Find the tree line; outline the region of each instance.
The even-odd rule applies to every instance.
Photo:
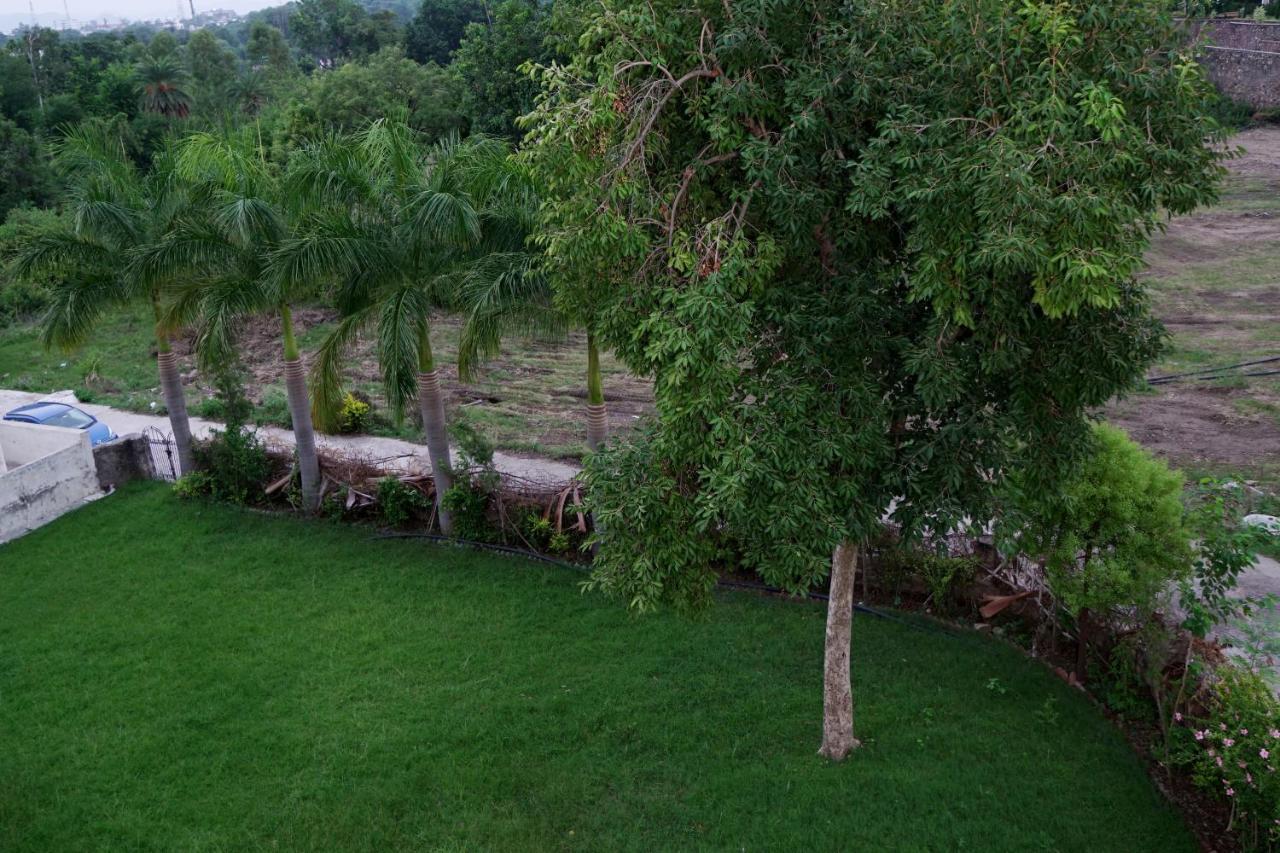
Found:
[[[545,62],[573,40],[573,17],[533,0],[481,3],[474,0],[423,0],[416,10],[403,3],[345,0],[303,0],[256,13],[233,25],[182,32],[139,27],[85,36],[46,28],[24,28],[6,39],[0,52],[0,143],[10,155],[0,167],[0,218],[19,205],[48,206],[57,202],[63,189],[51,162],[51,145],[84,118],[124,118],[130,156],[144,168],[166,137],[253,123],[273,159],[281,163],[309,139],[326,132],[354,130],[375,119],[404,109],[409,125],[433,138],[478,132],[514,140],[519,134],[515,119],[532,108],[535,85],[520,69],[524,62]]]

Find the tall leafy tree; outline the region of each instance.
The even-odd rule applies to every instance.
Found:
[[[146,301],[154,317],[160,384],[178,453],[183,472],[195,470],[183,387],[171,343],[176,330],[164,317],[161,291],[166,282],[158,277],[144,284],[126,275],[127,261],[159,240],[183,205],[171,182],[172,159],[165,151],[156,159],[151,172],[142,175],[126,150],[126,133],[119,122],[83,122],[56,144],[55,164],[68,180],[70,216],[64,216],[60,226],[34,238],[14,261],[15,273],[26,278],[47,277],[51,284],[51,304],[43,320],[42,338],[46,346],[74,350],[88,340],[107,308],[124,303]]]
[[[548,188],[545,246],[553,281],[569,299],[593,307],[598,335],[636,372],[654,377],[658,418],[642,439],[587,459],[594,511],[605,527],[594,583],[638,607],[708,601],[718,562],[732,553],[772,583],[796,592],[828,582],[822,754],[838,761],[856,746],[849,660],[854,567],[860,551],[889,515],[908,539],[990,516],[1004,471],[1019,470],[1039,488],[1052,489],[1089,441],[1086,412],[1129,388],[1157,354],[1162,334],[1135,274],[1159,217],[1210,201],[1221,170],[1206,106],[1211,93],[1159,0],[1119,3],[895,0],[703,3],[622,1],[597,12],[572,63],[542,71],[546,93],[532,131],[535,161]]]
[[[472,131],[515,139],[522,135],[515,120],[532,110],[537,89],[536,83],[521,70],[524,63],[531,61],[542,62],[549,56],[544,44],[550,14],[544,6],[531,0],[507,0],[493,8],[492,22],[478,22],[467,25],[464,37],[454,53],[451,69],[461,80],[463,95],[462,108],[470,121]]]
[[[172,321],[196,325],[196,348],[203,365],[225,364],[233,355],[244,319],[259,314],[275,315],[280,321],[282,365],[295,441],[303,508],[313,512],[319,504],[320,474],[302,357],[294,331],[291,306],[314,288],[311,278],[276,274],[269,264],[272,255],[289,237],[288,201],[277,168],[266,159],[251,131],[224,134],[194,134],[180,143],[174,171],[186,186],[191,201],[159,241],[139,253],[130,272],[139,282],[168,285]]]
[[[452,532],[450,515],[438,501],[452,486],[450,451],[436,358],[431,343],[431,313],[453,305],[453,276],[459,263],[480,240],[480,218],[466,189],[463,159],[469,146],[449,140],[429,147],[402,121],[379,121],[357,135],[330,139],[311,147],[290,171],[291,194],[308,199],[308,213],[295,237],[284,244],[272,262],[278,278],[301,279],[330,283],[343,318],[320,347],[313,375],[317,419],[326,426],[340,399],[343,354],[362,328],[375,327],[378,357],[387,399],[398,413],[417,397],[432,468],[442,530]]]
[[[434,62],[442,67],[450,62],[452,52],[457,49],[463,38],[468,24],[486,19],[485,6],[477,0],[422,0],[417,12],[406,28],[405,39],[405,51],[410,58],[420,63]]]

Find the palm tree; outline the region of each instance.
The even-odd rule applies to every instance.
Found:
[[[244,113],[250,116],[256,116],[265,104],[268,98],[268,88],[267,83],[262,73],[253,70],[249,70],[233,79],[227,85],[227,94],[233,103],[238,104]]]
[[[173,56],[163,55],[157,57],[149,56],[138,63],[135,68],[135,73],[142,87],[142,106],[145,111],[157,113],[169,117],[185,118],[190,114],[193,98],[180,85],[184,76],[181,66]]]
[[[303,223],[274,259],[273,266],[280,279],[324,280],[335,287],[334,300],[343,318],[319,348],[312,380],[318,422],[327,427],[341,397],[341,365],[343,354],[363,327],[376,326],[378,356],[387,399],[398,415],[416,393],[436,489],[437,508],[443,532],[452,532],[451,517],[440,501],[453,483],[443,400],[431,340],[431,314],[452,306],[457,266],[480,240],[480,219],[467,193],[463,163],[471,150],[488,143],[447,140],[427,148],[402,120],[381,120],[357,135],[329,139],[310,148],[290,172],[291,195],[307,199]]]
[[[187,184],[192,203],[161,240],[140,253],[132,266],[132,273],[140,282],[170,281],[172,296],[170,312],[174,322],[192,322],[197,326],[196,348],[203,366],[225,363],[234,353],[239,329],[246,317],[271,312],[280,318],[284,376],[300,473],[303,509],[310,512],[318,508],[320,475],[304,369],[293,328],[291,304],[309,290],[309,279],[279,276],[268,269],[271,256],[289,236],[288,205],[275,167],[266,161],[249,130],[226,135],[196,134],[181,142],[176,161],[176,174]]]
[[[28,279],[53,274],[51,303],[42,323],[42,339],[46,348],[77,349],[87,341],[104,312],[113,306],[145,299],[153,312],[160,384],[183,473],[195,470],[184,392],[171,342],[175,329],[164,317],[160,280],[144,285],[124,274],[124,261],[158,240],[182,206],[182,195],[174,190],[172,179],[173,153],[166,148],[153,161],[151,173],[142,176],[125,151],[122,126],[117,122],[88,121],[69,130],[55,146],[55,165],[69,179],[68,216],[62,228],[34,239],[14,260],[14,274]]]
[[[462,281],[459,298],[466,315],[459,345],[459,371],[462,379],[470,379],[480,361],[498,355],[502,339],[511,335],[530,337],[562,337],[573,325],[587,326],[587,446],[592,453],[600,449],[607,437],[607,421],[597,344],[588,324],[576,319],[556,300],[552,286],[540,266],[540,252],[531,239],[536,232],[540,195],[530,166],[500,146],[487,146],[468,159],[468,182],[480,211],[482,241]]]

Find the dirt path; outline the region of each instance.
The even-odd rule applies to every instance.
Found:
[[[411,473],[426,472],[429,466],[424,445],[398,439],[364,436],[317,436],[319,448],[380,462],[385,468]],[[579,467],[565,462],[495,452],[494,465],[503,473],[545,483],[563,482],[576,476]],[[99,405],[75,403],[83,409],[98,418],[119,435],[138,433],[153,426],[165,433],[170,433],[169,420],[166,416],[137,414]],[[0,389],[0,413],[24,404],[51,399],[75,402],[74,393],[67,391],[44,395]],[[265,440],[288,447],[294,443],[293,431],[264,426],[259,431]],[[191,418],[193,436],[202,437],[223,425],[213,421]]]
[[[1280,355],[1280,127],[1262,127],[1243,132],[1232,139],[1244,152],[1230,162],[1220,204],[1169,223],[1167,232],[1155,238],[1147,255],[1146,278],[1153,291],[1153,307],[1171,334],[1170,348],[1155,373],[1164,375]],[[1189,381],[1157,386],[1153,392],[1137,394],[1110,406],[1106,415],[1145,446],[1179,466],[1199,471],[1232,471],[1257,479],[1280,481],[1280,375],[1219,381]]]

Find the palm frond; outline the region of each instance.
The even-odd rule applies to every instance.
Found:
[[[97,241],[78,234],[69,228],[39,234],[27,242],[11,261],[9,267],[10,273],[17,278],[30,281],[40,276],[61,271],[73,271],[81,275],[110,268],[119,259],[110,248]]]
[[[346,353],[362,329],[372,318],[375,306],[369,305],[362,309],[346,316],[323,338],[315,354],[309,382],[312,400],[312,414],[316,427],[329,433],[337,427],[336,414],[340,407],[344,396],[342,366]]]
[[[563,338],[570,326],[567,317],[555,308],[549,282],[537,267],[534,256],[521,252],[486,254],[470,267],[462,277],[459,288],[465,319],[458,346],[458,369],[460,378],[467,382],[473,378],[475,368],[485,360],[499,355],[502,339],[509,336]]]
[[[416,378],[419,371],[420,338],[425,324],[429,321],[430,306],[417,286],[410,283],[391,293],[381,304],[378,321],[378,352],[384,387],[389,402],[398,418],[406,406],[416,395]]]
[[[49,287],[49,305],[42,319],[41,339],[47,349],[59,348],[67,352],[78,348],[89,338],[98,320],[109,306],[120,303],[127,298],[117,276],[99,273],[81,275],[56,281]]]
[[[236,247],[229,243],[220,229],[213,225],[199,220],[185,219],[177,222],[169,233],[160,240],[142,248],[133,256],[126,270],[126,275],[139,289],[149,289],[166,285],[182,275],[204,276],[213,270],[228,269],[240,261]]]

